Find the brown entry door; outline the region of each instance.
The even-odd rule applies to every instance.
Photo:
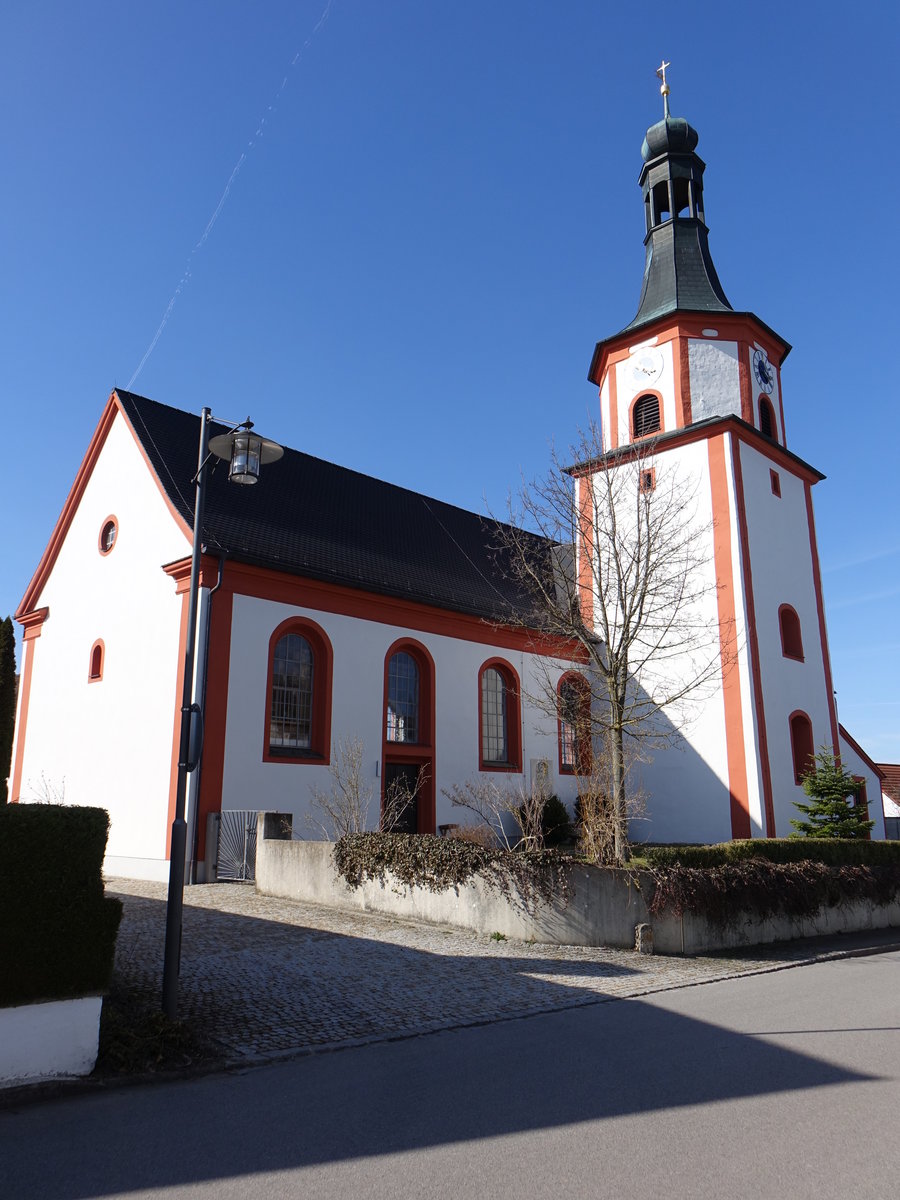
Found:
[[[418,834],[418,799],[415,794],[421,763],[392,763],[388,762],[384,768],[384,796],[385,800],[393,791],[407,792],[412,798],[400,807],[392,827],[392,832]]]

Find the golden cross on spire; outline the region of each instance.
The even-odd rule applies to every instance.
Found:
[[[663,59],[659,68],[656,69],[656,76],[662,80],[660,91],[663,98],[664,108],[664,116],[667,120],[670,115],[668,98],[670,93],[670,89],[666,79],[666,70],[671,64]]]

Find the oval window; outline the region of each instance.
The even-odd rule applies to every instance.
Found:
[[[117,524],[114,518],[109,518],[103,525],[100,533],[99,542],[99,547],[101,554],[107,555],[112,549],[115,543],[117,535]]]

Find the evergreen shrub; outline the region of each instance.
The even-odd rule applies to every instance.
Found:
[[[109,828],[108,812],[99,808],[14,804],[0,807],[0,844],[4,863],[0,876],[0,1007],[100,993],[108,987],[112,969],[116,936],[122,912],[121,901],[103,896],[102,865]]]

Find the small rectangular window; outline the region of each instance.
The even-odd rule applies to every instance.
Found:
[[[780,498],[781,496],[781,491],[780,476],[778,472],[774,470],[770,470],[770,477],[772,494]]]
[[[641,494],[648,494],[655,490],[655,468],[646,470],[642,470],[640,474],[640,490]]]

